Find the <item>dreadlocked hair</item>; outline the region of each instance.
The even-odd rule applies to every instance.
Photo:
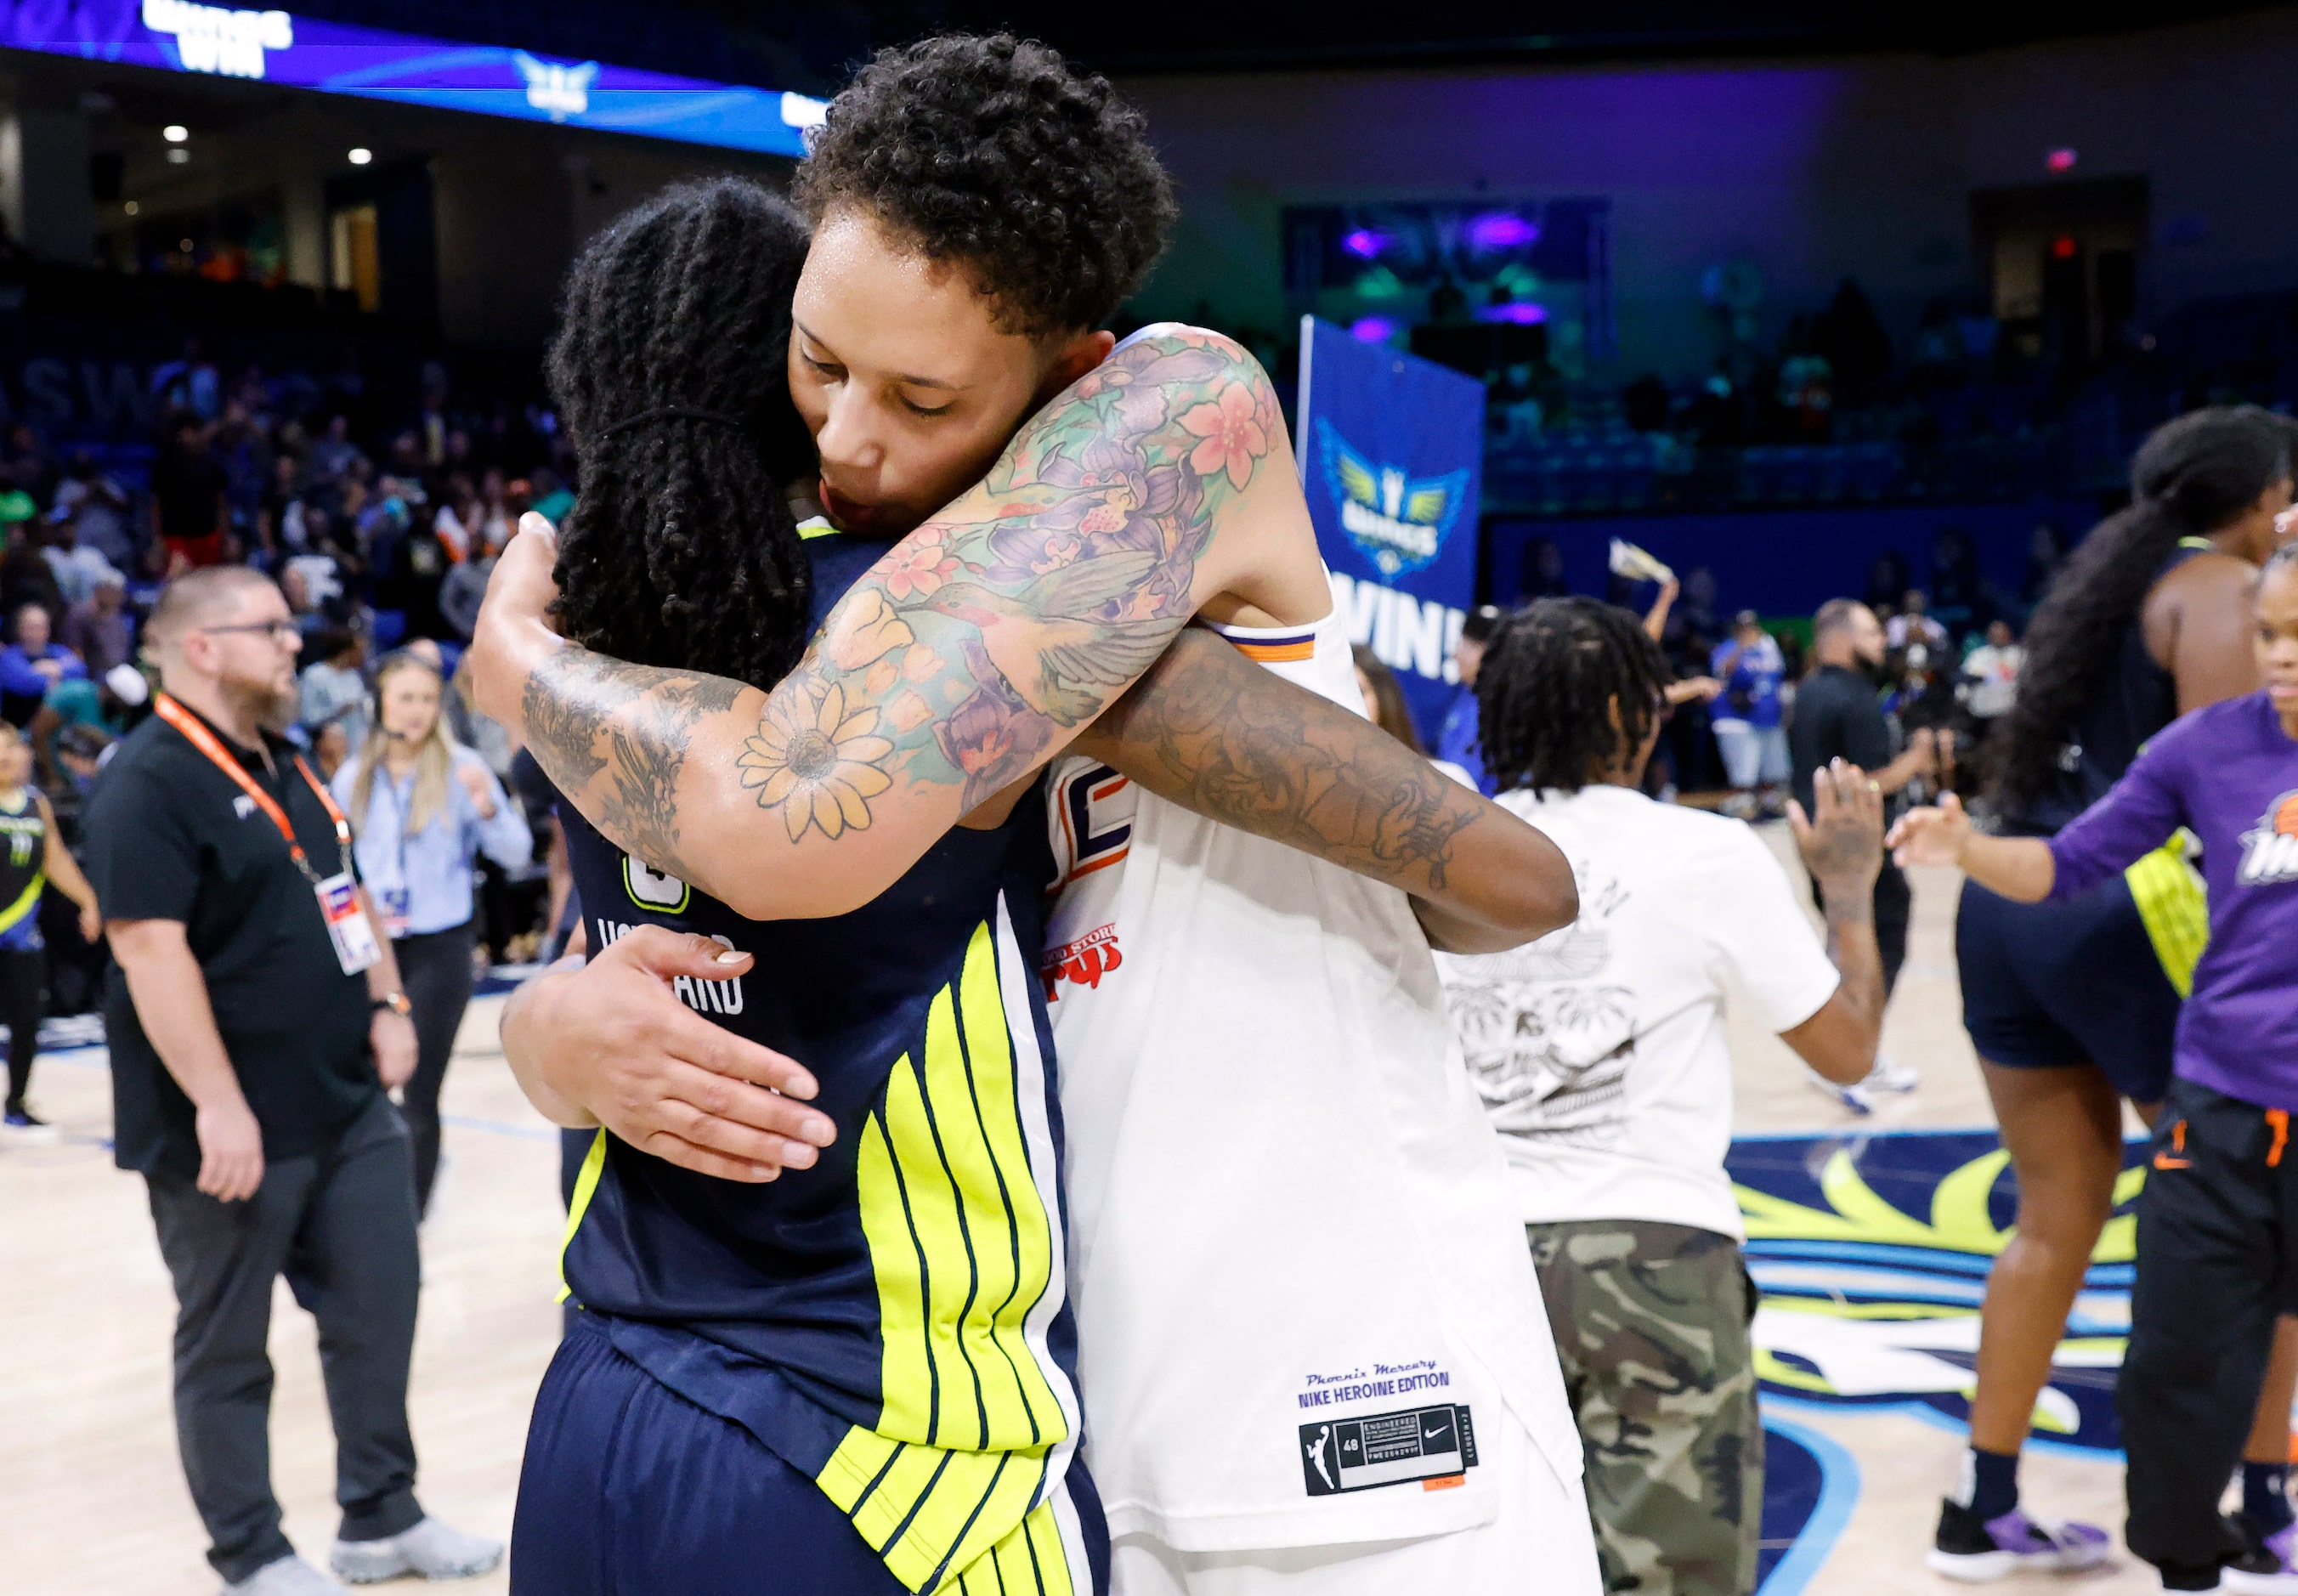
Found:
[[[789,396],[787,369],[793,293],[807,246],[806,227],[779,198],[752,181],[725,178],[670,187],[624,216],[585,247],[573,267],[546,372],[553,399],[582,467],[579,495],[560,532],[556,611],[563,634],[588,648],[640,664],[692,668],[766,686],[795,666],[810,630],[810,575],[785,489],[807,473],[811,444]]]
[[[1484,763],[1501,791],[1522,788],[1576,792],[1632,759],[1658,724],[1671,674],[1659,649],[1637,616],[1623,608],[1581,596],[1541,600],[1502,619],[1488,643],[1476,682]]]
[[[2018,694],[1987,749],[1993,798],[2015,809],[2049,789],[2084,705],[2112,663],[2124,633],[2181,539],[2216,532],[2237,519],[2274,483],[2291,475],[2291,434],[2284,420],[2253,406],[2219,406],[2190,412],[2154,430],[2134,458],[2131,474],[2132,503],[2096,526],[2071,554],[2029,622]]]

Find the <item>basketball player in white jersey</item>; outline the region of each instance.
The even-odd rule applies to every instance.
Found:
[[[1069,1215],[1088,1460],[1111,1523],[1113,1589],[1128,1596],[1595,1590],[1593,1552],[1576,1525],[1581,1450],[1507,1200],[1505,1171],[1454,1043],[1426,940],[1403,893],[1139,790],[1098,759],[1058,764],[1047,806],[1059,873],[1049,921],[1046,973],[1070,1146]],[[1124,700],[1099,730],[1121,759],[1165,748],[1216,766],[1215,781],[1266,780],[1310,792],[1346,779],[1326,750],[1244,692],[1208,690],[1192,701],[1166,694]],[[1269,672],[1362,714],[1344,622],[1331,610],[1304,625],[1213,628]],[[1196,755],[1192,744],[1218,739],[1267,762],[1241,771]]]
[[[1084,809],[1063,917],[1090,926],[1063,942],[1054,978],[1073,1168],[1087,1188],[1070,1196],[1090,1443],[1096,1469],[1112,1468],[1120,1590],[1595,1589],[1574,1433],[1495,1144],[1459,1063],[1409,885],[1430,924],[1444,924],[1447,841],[1369,837],[1353,860],[1382,885],[1143,798],[1114,865],[1111,779],[1063,772]],[[816,915],[872,895],[953,819],[1054,752],[1146,664],[1139,650],[1178,614],[1203,612],[1319,694],[1361,712],[1268,379],[1223,339],[1162,327],[1112,357],[1105,333],[1027,336],[1006,329],[996,260],[916,248],[916,225],[875,191],[831,194],[799,291],[791,386],[822,454],[823,503],[841,526],[897,533],[988,467],[990,484],[900,543],[831,616],[821,648],[774,693],[607,660],[540,635],[548,557],[523,534],[500,569],[475,654],[485,707],[523,728],[571,801],[626,848],[749,914]],[[635,938],[525,1002],[505,1042],[523,1076],[676,1163],[749,1179],[813,1157],[803,1109],[740,1083],[789,1077],[721,1031],[700,1046],[667,986],[628,979],[644,953]],[[1196,705],[1140,697],[1101,732],[1178,752],[1166,785],[1269,834],[1317,839],[1352,770],[1308,740],[1244,770],[1189,756],[1192,734],[1223,756],[1252,697]],[[744,749],[790,692],[839,692],[838,758],[808,815],[789,806],[792,781],[747,781]],[[913,418],[955,407],[969,428],[1000,393],[1000,361],[1080,383],[1038,416],[1005,462],[946,457]],[[899,706],[910,683],[958,704],[998,703],[939,743],[971,755],[960,791],[938,792]],[[1133,595],[1127,613],[1031,611],[1050,583],[1022,578],[1099,558]],[[1125,475],[1142,448],[1179,451],[1181,487]],[[860,136],[835,106],[815,161]],[[1108,428],[1114,476],[1094,466],[1083,426]],[[899,747],[849,728],[882,709]],[[678,970],[657,948],[653,973],[724,976],[714,963]],[[918,118],[913,83],[880,140]],[[1081,995],[1060,984],[1070,963],[1100,972]],[[1065,482],[1046,468],[1083,459],[1088,479]]]

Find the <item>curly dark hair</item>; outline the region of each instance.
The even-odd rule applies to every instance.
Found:
[[[2131,469],[2132,503],[2095,527],[2070,557],[2029,621],[2017,696],[1985,750],[1992,797],[2013,811],[2046,793],[2060,776],[2062,755],[2087,702],[2110,672],[2125,633],[2182,537],[2204,535],[2235,522],[2274,483],[2291,475],[2291,433],[2286,421],[2254,406],[2219,406],[2194,411],[2158,427],[2139,449]]]
[[[792,194],[813,223],[839,203],[856,204],[933,260],[962,263],[989,298],[998,326],[1033,338],[1100,327],[1136,289],[1161,252],[1178,211],[1170,179],[1145,139],[1145,120],[1098,75],[1080,75],[1053,48],[1003,33],[989,37],[946,35],[880,52],[836,97],[795,178]]]
[[[1484,763],[1500,790],[1525,788],[1577,792],[1641,750],[1663,715],[1666,689],[1673,679],[1661,651],[1633,612],[1583,596],[1540,600],[1503,619],[1488,643],[1476,682]],[[1617,704],[1617,725],[1609,711]]]
[[[583,645],[638,664],[692,667],[765,686],[795,666],[810,630],[810,573],[786,498],[786,484],[808,472],[811,445],[788,393],[787,367],[792,296],[807,244],[807,228],[786,203],[754,182],[729,178],[669,188],[622,218],[583,250],[566,284],[561,327],[548,356],[550,391],[582,465],[579,496],[562,529],[556,572],[561,630]]]

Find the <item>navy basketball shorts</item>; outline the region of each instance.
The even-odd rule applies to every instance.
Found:
[[[2077,898],[2031,905],[2014,903],[1965,880],[1958,909],[1955,937],[1966,1029],[1980,1058],[2011,1068],[2056,1068],[2090,1063],[2099,1068],[2120,1094],[2143,1105],[2161,1102],[2169,1085],[2179,998],[2162,966],[2127,881],[2117,876]]]
[[[911,1596],[819,1485],[737,1424],[685,1401],[616,1350],[599,1329],[578,1323],[564,1339],[539,1389],[521,1476],[511,1551],[512,1596]],[[1071,1466],[1064,1484],[1084,1532],[1091,1569],[1039,1568],[1029,1559],[982,1558],[961,1589],[1004,1596],[1099,1596],[1106,1591],[1108,1549],[1101,1509],[1081,1468]]]

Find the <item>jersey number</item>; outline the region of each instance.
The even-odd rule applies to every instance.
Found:
[[[626,889],[634,903],[642,908],[666,914],[675,914],[684,912],[691,894],[689,886],[677,878],[654,870],[634,858],[625,856],[625,878]]]

